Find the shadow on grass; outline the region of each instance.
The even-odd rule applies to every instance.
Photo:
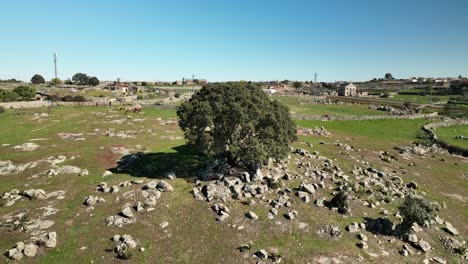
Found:
[[[365,217],[364,222],[366,226],[366,231],[370,232],[373,234],[378,235],[389,236],[393,236],[397,237],[403,234],[406,229],[405,230],[403,226],[401,223],[397,224],[391,221],[390,219],[386,218],[373,218]]]
[[[126,173],[136,177],[163,178],[170,172],[174,172],[177,178],[193,178],[195,173],[200,167],[204,165],[205,158],[199,155],[188,145],[183,145],[172,148],[177,152],[172,152],[168,153],[164,152],[152,153],[144,153],[140,152],[123,156],[117,163],[116,167],[109,170],[115,173]]]

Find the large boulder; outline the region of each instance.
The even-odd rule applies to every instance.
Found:
[[[156,187],[158,190],[162,192],[166,192],[173,191],[174,189],[171,185],[163,180],[161,180]]]

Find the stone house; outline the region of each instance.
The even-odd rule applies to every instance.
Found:
[[[357,86],[352,83],[348,83],[350,84],[343,84],[339,86],[338,91],[338,95],[341,96],[356,96],[357,92]]]

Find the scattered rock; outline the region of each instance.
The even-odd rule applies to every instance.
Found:
[[[156,187],[159,191],[163,192],[167,192],[172,191],[175,189],[172,186],[163,180],[161,180]]]
[[[166,221],[164,221],[160,223],[159,226],[163,229],[167,228],[169,225],[170,224]]]
[[[128,218],[132,218],[134,216],[132,211],[130,207],[127,207],[123,209],[121,213],[124,217]]]
[[[259,218],[254,212],[250,211],[246,214],[247,217],[254,220],[258,220]]]

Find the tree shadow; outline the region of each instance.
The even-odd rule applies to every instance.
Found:
[[[117,167],[109,169],[114,173],[126,173],[136,177],[159,178],[157,179],[165,178],[168,173],[172,172],[179,178],[194,178],[195,172],[201,168],[205,163],[206,158],[198,154],[188,145],[183,145],[172,148],[175,152],[144,153],[140,152],[123,156],[117,163]]]
[[[364,222],[366,226],[366,231],[376,235],[391,236],[400,236],[402,232],[402,225],[393,223],[390,219],[386,218],[376,218],[365,217]]]

